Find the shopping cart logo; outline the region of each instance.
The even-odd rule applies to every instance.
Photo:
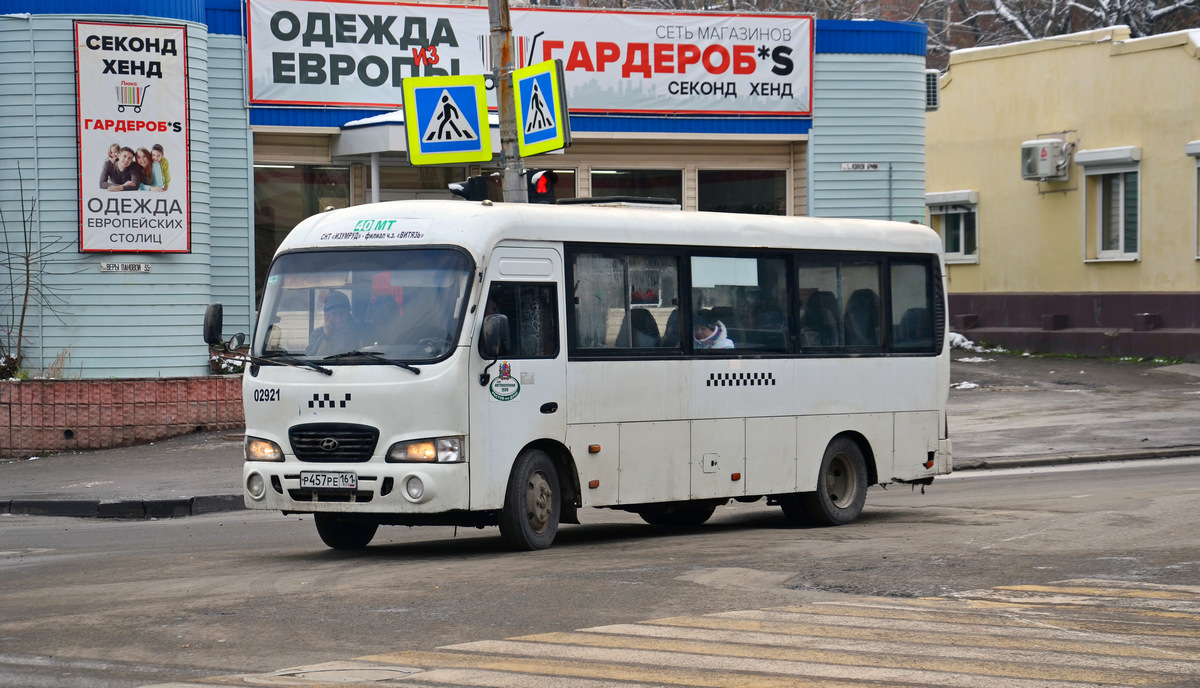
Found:
[[[149,83],[143,87],[139,87],[136,82],[121,82],[120,86],[115,87],[118,107],[118,112],[124,112],[127,107],[132,107],[135,113],[139,113],[144,102],[146,93],[150,87]]]

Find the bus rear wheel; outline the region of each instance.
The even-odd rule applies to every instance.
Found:
[[[800,495],[799,502],[809,522],[815,525],[832,526],[849,524],[858,519],[865,505],[868,477],[864,456],[858,444],[846,437],[834,438],[825,451],[818,476],[817,491]]]
[[[647,523],[651,525],[677,527],[692,527],[704,524],[714,513],[716,506],[714,502],[696,501],[698,502],[684,502],[640,508],[636,513]]]
[[[323,513],[316,513],[315,522],[318,533],[323,542],[331,548],[342,550],[352,550],[365,548],[373,538],[378,528],[378,523],[340,518],[337,514]]]
[[[548,455],[541,450],[529,450],[519,457],[511,473],[499,522],[501,534],[506,544],[514,550],[525,551],[545,549],[551,545],[557,532],[561,510],[561,493],[556,467]]]

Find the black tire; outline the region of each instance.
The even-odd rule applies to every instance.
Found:
[[[865,504],[868,478],[865,460],[858,444],[844,436],[834,439],[826,449],[822,461],[815,492],[802,494],[799,500],[805,514],[812,524],[826,526],[846,525],[858,519]]]
[[[501,534],[506,544],[515,551],[530,551],[548,548],[556,537],[561,511],[561,492],[556,467],[548,455],[541,450],[529,450],[518,457],[511,473],[499,522]]]
[[[648,524],[657,526],[680,527],[694,527],[702,525],[711,517],[715,510],[716,504],[710,501],[698,501],[694,502],[682,502],[653,506],[643,507],[636,512]]]
[[[378,528],[378,524],[373,522],[347,519],[336,514],[324,513],[316,513],[315,522],[318,533],[323,542],[331,548],[341,550],[353,550],[365,548],[373,538]]]

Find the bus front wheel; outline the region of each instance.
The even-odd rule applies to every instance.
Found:
[[[376,533],[379,524],[370,522],[342,519],[336,514],[326,513],[315,513],[315,523],[319,536],[326,545],[333,549],[346,550],[362,549],[368,545]]]
[[[868,477],[864,456],[858,444],[846,437],[834,438],[825,451],[818,476],[816,492],[799,495],[799,501],[808,521],[816,525],[832,526],[849,524],[858,519],[865,505]]]
[[[501,534],[506,544],[514,550],[527,551],[545,549],[551,545],[557,532],[561,510],[561,495],[556,467],[548,455],[541,450],[529,450],[519,457],[511,473],[499,522]]]

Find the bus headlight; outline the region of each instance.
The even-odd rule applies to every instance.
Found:
[[[244,446],[245,461],[284,461],[284,456],[282,450],[276,443],[268,440],[246,436]]]
[[[446,437],[402,442],[392,445],[387,452],[386,461],[399,463],[410,462],[443,463],[457,463],[465,461],[465,456],[462,437]]]

